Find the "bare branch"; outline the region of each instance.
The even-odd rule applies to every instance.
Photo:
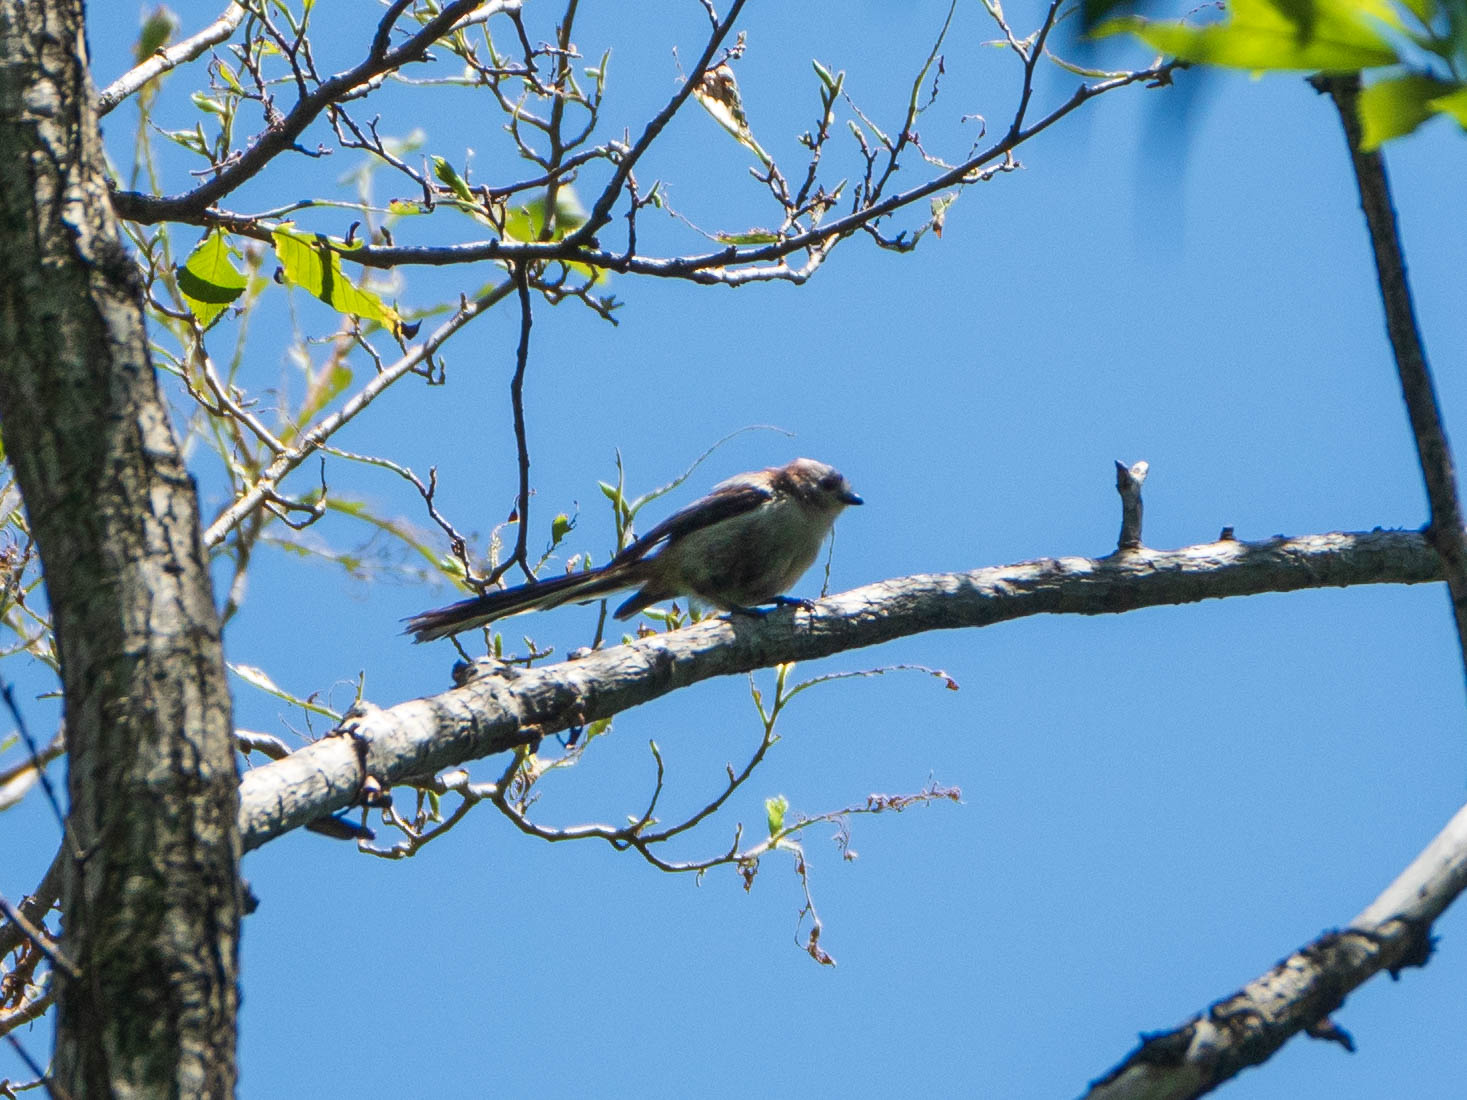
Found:
[[[1248,1067],[1262,1063],[1298,1032],[1351,1045],[1350,1038],[1328,1019],[1352,991],[1381,971],[1424,965],[1431,953],[1430,926],[1467,887],[1467,810],[1465,806],[1395,881],[1342,931],[1326,933],[1235,993],[1174,1030],[1147,1035],[1138,1049],[1091,1087],[1090,1100],[1182,1098],[1202,1095]]]
[[[353,736],[330,736],[278,762],[253,770],[243,780],[241,819],[246,848],[254,848],[293,828],[353,803],[368,773],[386,786],[610,716],[701,680],[794,661],[813,659],[933,629],[985,626],[1037,614],[1102,614],[1230,596],[1376,583],[1418,583],[1441,580],[1441,561],[1418,532],[1372,531],[1270,539],[1262,542],[1223,541],[1171,551],[1143,549],[1103,559],[1077,557],[1046,559],[964,573],[918,575],[874,584],[818,601],[813,611],[787,610],[758,619],[714,617],[670,633],[653,635],[572,661],[478,678],[437,696],[375,709],[347,724]]]
[[[227,40],[235,31],[248,13],[246,8],[238,2],[231,2],[222,14],[213,22],[197,33],[155,53],[115,80],[98,94],[97,109],[99,117],[107,114],[125,99],[138,91],[150,81],[180,65],[195,59],[211,47]]]

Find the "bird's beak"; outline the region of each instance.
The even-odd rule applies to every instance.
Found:
[[[863,498],[854,492],[847,489],[841,493],[838,498],[844,505],[861,505],[864,503]]]

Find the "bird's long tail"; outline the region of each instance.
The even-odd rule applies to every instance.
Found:
[[[597,570],[569,574],[551,579],[490,592],[446,606],[422,612],[407,619],[404,633],[413,634],[415,643],[427,642],[481,626],[491,621],[529,611],[547,609],[571,602],[584,602],[640,583],[626,567],[607,566]]]

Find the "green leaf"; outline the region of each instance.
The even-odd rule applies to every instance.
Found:
[[[838,92],[840,79],[845,75],[841,73],[839,77],[832,74],[830,70],[818,61],[812,59],[813,68],[828,93],[834,94]]]
[[[504,224],[504,239],[525,242],[539,240],[545,226],[546,196],[542,196],[507,211]],[[558,241],[584,224],[587,218],[587,213],[572,189],[566,185],[556,188],[554,228],[547,239]]]
[[[784,826],[784,820],[789,807],[788,799],[782,795],[779,795],[766,799],[765,804],[770,838],[777,836]]]
[[[354,284],[343,275],[337,247],[325,236],[295,230],[291,223],[285,222],[272,232],[276,254],[280,261],[287,281],[302,288],[342,313],[373,320],[394,328],[402,321],[396,310],[384,303],[379,296]]]
[[[221,231],[215,230],[207,234],[177,272],[178,285],[190,310],[202,326],[208,328],[247,287],[247,277],[233,266],[228,238]]]
[[[1225,22],[1199,26],[1181,22],[1156,22],[1132,15],[1110,19],[1092,31],[1093,38],[1129,32],[1158,51],[1192,62],[1258,71],[1291,70],[1346,72],[1398,62],[1397,54],[1376,27],[1377,23],[1399,29],[1400,19],[1385,0],[1232,0]]]
[[[179,22],[176,15],[165,6],[159,5],[144,18],[134,50],[135,61],[141,62],[166,46],[178,28]]]
[[[1430,105],[1435,110],[1454,118],[1463,128],[1467,128],[1467,86],[1458,86],[1455,90],[1445,95],[1440,96],[1433,100]]]
[[[216,56],[213,63],[215,68],[219,75],[233,92],[243,95],[243,89],[231,67],[224,61]]]
[[[573,528],[574,524],[570,517],[564,513],[559,513],[553,518],[551,530],[551,548],[557,546]]]
[[[777,243],[782,239],[781,235],[776,231],[764,229],[752,229],[741,233],[715,233],[713,237],[722,243],[736,245],[744,245]]]
[[[501,233],[505,241],[526,242],[542,240],[560,241],[586,223],[588,214],[571,187],[563,185],[556,188],[554,224],[546,235],[546,195],[542,195],[519,206],[506,210]],[[597,285],[609,277],[604,270],[578,261],[562,260],[567,268],[587,279],[589,285]]]
[[[440,156],[435,155],[431,157],[435,176],[442,182],[449,187],[453,194],[464,202],[477,205],[477,201],[466,182],[446,159]]]
[[[958,196],[958,192],[950,192],[940,196],[933,196],[930,202],[931,216],[930,226],[937,237],[942,237],[947,211]]]
[[[223,103],[201,92],[192,92],[190,98],[194,105],[203,112],[222,117],[227,115],[227,109]]]
[[[1359,98],[1358,107],[1363,130],[1361,145],[1364,150],[1374,150],[1390,139],[1409,134],[1440,110],[1432,104],[1455,88],[1460,92],[1461,87],[1426,76],[1412,74],[1398,78],[1378,81],[1363,89]]]

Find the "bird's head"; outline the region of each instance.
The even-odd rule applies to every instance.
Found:
[[[776,479],[806,506],[824,511],[837,512],[849,505],[861,505],[863,501],[840,472],[827,464],[809,458],[798,458],[776,472]]]

